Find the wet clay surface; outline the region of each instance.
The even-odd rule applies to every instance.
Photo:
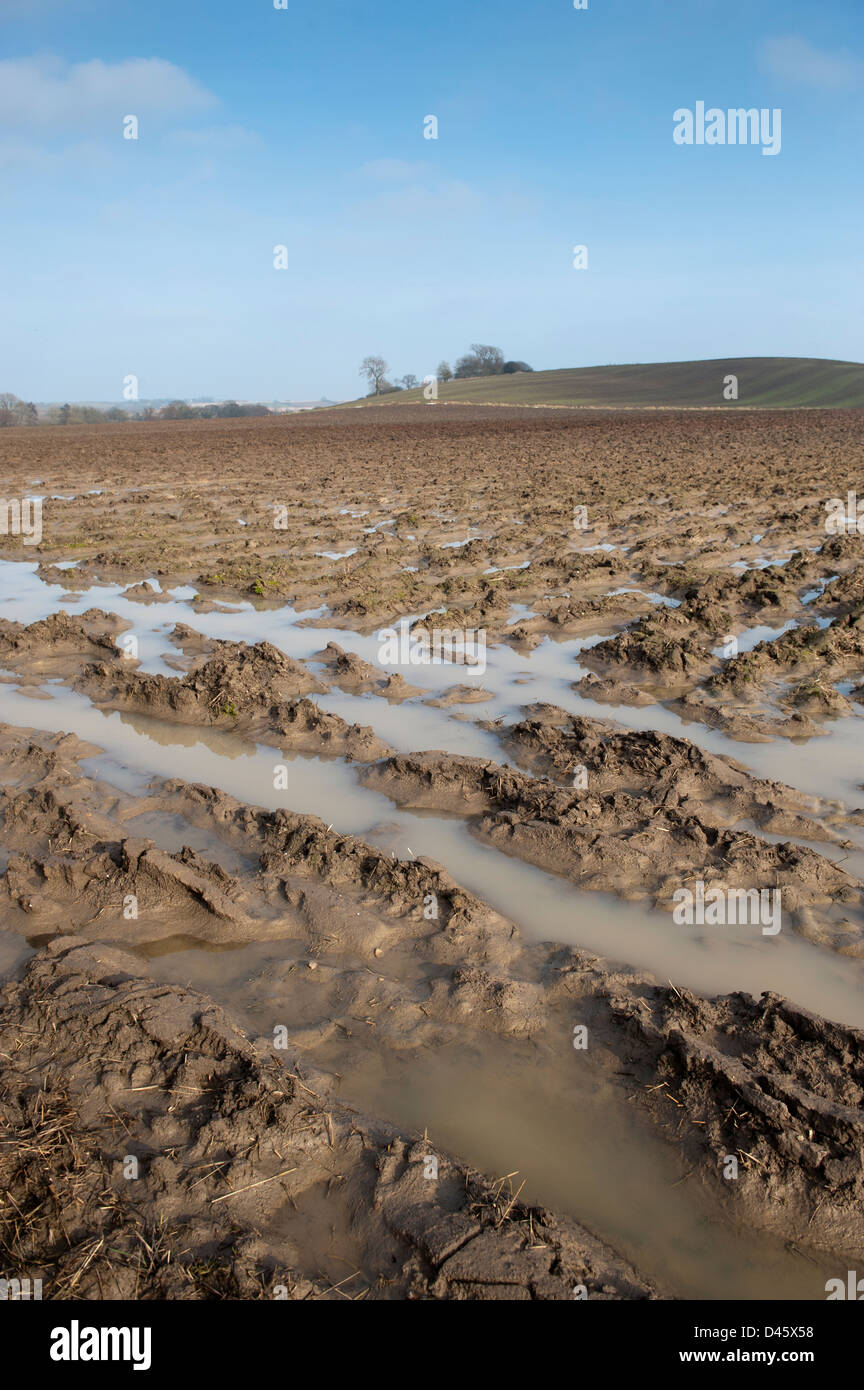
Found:
[[[759,1295],[761,1267],[794,1297],[823,1297],[824,1271],[860,1248],[863,1232],[864,821],[859,760],[864,655],[862,538],[826,536],[823,502],[861,481],[864,447],[855,413],[629,414],[471,410],[453,418],[417,407],[390,424],[340,411],[306,420],[3,431],[0,449],[9,488],[46,495],[42,545],[2,537],[0,645],[2,1074],[3,1263],[49,1280],[53,1297],[272,1297],[278,1284],[293,1298],[552,1299]],[[540,1073],[531,1123],[564,1145],[569,1109],[606,1118],[645,1206],[672,1201],[694,1251],[710,1228],[726,1250],[721,1276],[673,1249],[647,1215],[618,1216],[602,1184],[603,1144],[575,1138],[587,1173],[570,1186],[541,1158],[532,1174],[509,1167],[503,1120],[473,1130],[466,1081],[473,1067],[518,1112]],[[783,896],[782,932],[681,925],[672,918],[676,891],[694,886]],[[378,633],[402,623],[484,632],[482,665],[387,663]],[[122,1175],[125,1155],[138,1156],[139,1178]]]

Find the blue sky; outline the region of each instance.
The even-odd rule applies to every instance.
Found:
[[[367,353],[382,353],[396,374],[423,375],[482,340],[540,368],[742,355],[794,355],[862,359],[864,4],[858,0],[594,0],[581,12],[568,0],[374,0],[288,0],[284,11],[263,0],[0,0],[0,175],[4,284],[0,387],[32,400],[119,400],[126,375],[137,375],[141,397],[349,398],[362,390],[357,367]],[[701,101],[710,106],[782,109],[782,151],[773,158],[750,146],[677,146],[672,113]],[[123,117],[138,116],[139,140],[123,140]],[[588,246],[588,270],[572,268],[575,244]],[[437,116],[439,139],[423,139],[424,117]],[[288,269],[273,268],[276,245],[288,247]]]

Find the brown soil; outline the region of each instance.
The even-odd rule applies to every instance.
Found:
[[[481,1174],[418,1134],[353,1110],[332,1067],[333,1048],[377,1047],[383,1056],[418,1056],[473,1041],[528,1087],[532,1071],[513,1049],[530,1043],[535,1063],[553,1068],[577,1016],[592,1030],[589,1064],[648,1135],[661,1134],[720,1219],[817,1251],[855,1253],[864,1237],[864,1037],[774,994],[705,997],[557,943],[527,944],[518,927],[427,858],[404,859],[308,816],[246,804],[213,787],[156,777],[144,793],[119,790],[80,765],[97,750],[73,737],[2,724],[0,926],[20,958],[0,996],[0,1269],[45,1278],[52,1297],[312,1298],[526,1299],[658,1297],[669,1294],[576,1218],[525,1204],[509,1180]],[[811,738],[859,717],[864,683],[864,573],[860,537],[826,538],[823,502],[861,484],[864,446],[857,412],[597,412],[403,408],[397,419],[346,410],[293,419],[0,431],[0,460],[9,493],[76,491],[74,501],[46,502],[41,546],[0,536],[0,558],[39,561],[41,576],[68,593],[116,582],[154,618],[179,583],[199,594],[172,633],[174,678],[146,673],[120,647],[126,623],[98,607],[29,624],[0,620],[0,684],[37,694],[57,680],[98,706],[359,763],[359,781],[403,807],[462,817],[473,836],[579,887],[668,905],[681,881],[780,887],[793,929],[841,959],[864,956],[864,888],[856,873],[818,850],[853,846],[860,817],[681,739],[528,702],[514,723],[483,712],[492,690],[459,681],[433,695],[330,640],[306,664],[261,641],[229,642],[199,634],[193,617],[245,603],[327,611],[306,624],[369,633],[408,614],[434,614],[435,625],[479,628],[524,655],[546,642],[603,637],[580,654],[573,688],[597,703],[672,710],[741,741]],[[153,959],[176,946],[222,951],[260,942],[283,944],[264,981],[278,999],[273,1024],[256,1029],[198,989],[157,983]],[[477,723],[497,736],[501,761],[420,748],[400,755],[376,732],[316,704],[329,691],[362,696],[394,721],[403,702]],[[730,635],[798,625],[736,657],[715,654]],[[148,816],[182,826],[182,846],[164,849],[146,830]],[[725,1156],[740,1162],[740,1181],[723,1181]],[[588,530],[573,526],[576,506],[588,507]],[[139,1159],[139,1177],[123,1176],[127,1156]],[[281,1015],[286,1048],[273,1047]]]

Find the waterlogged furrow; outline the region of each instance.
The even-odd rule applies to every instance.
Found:
[[[644,969],[710,996],[739,988],[756,995],[772,989],[821,1015],[856,1026],[864,1026],[864,964],[836,956],[787,931],[768,939],[757,926],[676,925],[670,914],[596,892],[580,893],[564,880],[479,842],[461,817],[444,818],[395,808],[388,797],[359,785],[355,769],[343,761],[295,756],[287,761],[277,748],[254,747],[235,735],[180,726],[144,715],[100,712],[78,693],[54,686],[51,701],[32,699],[0,686],[0,717],[11,724],[48,730],[64,729],[103,748],[115,761],[141,772],[213,785],[251,804],[317,815],[338,830],[383,843],[401,859],[425,855],[446,865],[456,879],[517,922],[527,940],[565,943]]]
[[[600,634],[562,641],[544,640],[531,651],[518,651],[504,643],[487,648],[484,674],[472,675],[469,667],[449,663],[412,665],[402,671],[408,682],[436,695],[467,677],[493,696],[479,707],[479,714],[467,715],[470,706],[455,707],[463,720],[426,706],[417,697],[398,706],[374,696],[338,691],[318,698],[323,708],[334,710],[350,722],[369,724],[383,740],[405,752],[421,748],[507,759],[486,730],[476,727],[476,720],[512,722],[525,705],[552,704],[579,716],[613,720],[630,729],[652,729],[690,740],[707,751],[736,758],[761,778],[785,782],[807,793],[854,809],[864,801],[861,789],[860,728],[857,719],[835,720],[824,736],[795,744],[793,752],[782,740],[742,743],[657,703],[642,707],[598,702],[573,690],[571,685],[588,674],[577,658],[605,639]],[[0,562],[0,602],[5,617],[26,624],[59,610],[78,615],[98,606],[130,624],[142,670],[171,675],[162,655],[172,646],[168,636],[176,623],[189,624],[209,638],[251,643],[266,640],[295,660],[309,661],[329,642],[337,642],[375,666],[385,645],[377,635],[342,629],[298,625],[321,612],[300,613],[289,607],[256,609],[248,602],[237,604],[238,612],[193,612],[188,604],[192,591],[174,590],[181,597],[149,606],[123,597],[123,586],[96,586],[72,598],[38,578],[36,565]]]

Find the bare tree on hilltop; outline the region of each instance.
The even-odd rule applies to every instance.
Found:
[[[383,357],[371,355],[364,358],[358,374],[366,376],[370,387],[374,389],[374,394],[378,395],[387,389],[386,376],[388,365]]]

